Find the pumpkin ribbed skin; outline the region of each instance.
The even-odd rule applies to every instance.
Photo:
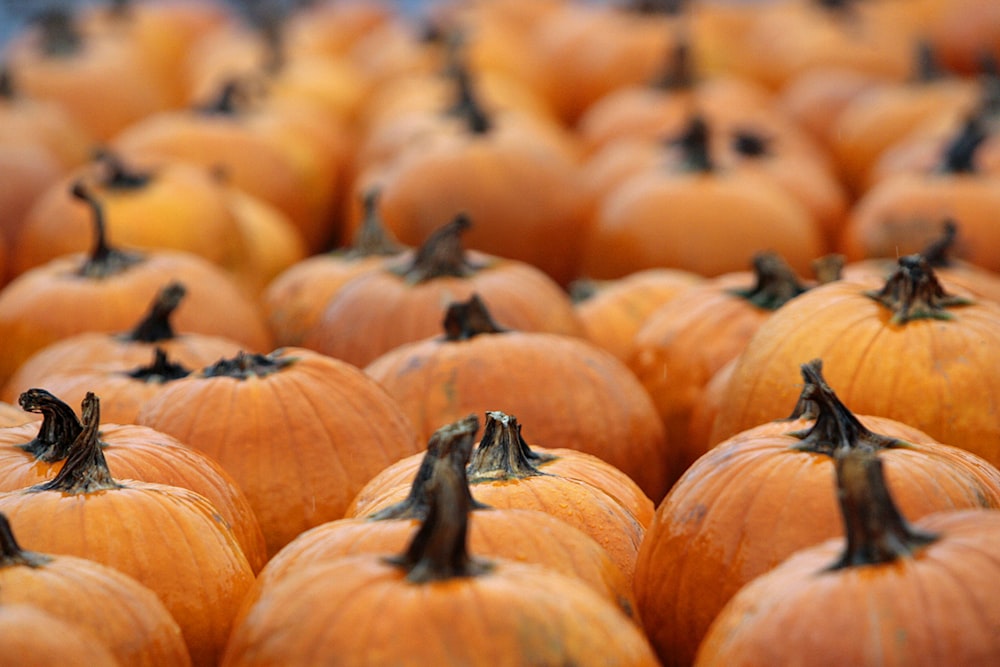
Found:
[[[801,436],[804,427],[815,427],[816,420],[767,423],[716,445],[694,463],[659,506],[653,523],[647,530],[637,563],[635,584],[640,613],[661,659],[668,665],[689,664],[715,616],[740,587],[778,564],[796,551],[837,535],[842,528],[832,482],[833,458]],[[886,446],[888,439],[871,441],[885,461],[886,475],[902,510],[914,518],[945,509],[1000,506],[1000,471],[963,449],[938,443],[897,421],[860,416],[861,423],[876,434],[906,440]]]
[[[597,456],[630,476],[654,503],[666,493],[669,476],[664,429],[650,398],[626,365],[604,349],[580,339],[548,333],[510,331],[480,334],[461,341],[438,337],[404,345],[377,358],[364,371],[385,387],[406,412],[421,438],[427,439],[438,427],[468,415],[499,409],[516,416],[526,427],[526,439],[540,447],[576,449]]]
[[[94,639],[92,635],[76,625],[65,621],[30,604],[0,605],[0,650],[6,660],[21,667],[63,667],[76,664],[92,667],[124,667],[107,647]]]
[[[893,323],[894,311],[865,294],[884,287],[879,281],[839,281],[813,289],[785,306],[763,324],[739,357],[727,388],[725,402],[716,417],[711,438],[716,443],[740,431],[786,415],[801,386],[794,369],[805,360],[821,356],[829,369],[829,383],[838,387],[842,399],[858,413],[890,417],[909,424],[950,445],[964,447],[995,464],[1000,463],[1000,415],[992,399],[1000,389],[994,368],[995,351],[1000,348],[1000,307],[982,298],[966,305],[943,306],[937,309],[945,320],[932,316]],[[945,283],[947,293],[958,293]]]
[[[82,628],[115,656],[122,665],[158,667],[191,665],[180,627],[153,591],[117,570],[89,559],[63,555],[53,556],[23,550],[14,539],[5,517],[0,532],[0,610],[19,604],[31,605],[66,622]],[[7,647],[0,645],[0,650],[6,658],[10,658]]]
[[[179,442],[175,438],[147,427],[129,424],[102,423],[101,438],[110,470],[116,478],[135,480],[185,488],[204,496],[232,528],[234,534],[255,573],[266,563],[266,549],[260,527],[247,498],[230,475],[217,463],[206,455]],[[63,465],[63,461],[48,463],[38,460],[19,448],[38,434],[38,423],[0,430],[0,491],[14,491],[50,480]]]
[[[229,525],[203,496],[179,487],[128,480],[119,483],[110,476],[97,435],[100,420],[98,400],[92,394],[84,404],[83,430],[74,441],[69,457],[57,476],[45,484],[0,494],[0,512],[6,514],[14,531],[23,542],[44,553],[71,555],[91,559],[131,576],[155,592],[181,628],[194,666],[215,665],[241,600],[253,582],[254,574]]]
[[[342,517],[349,501],[369,478],[398,459],[420,450],[412,426],[393,399],[377,384],[352,365],[302,348],[283,348],[268,355],[238,356],[171,383],[139,412],[139,423],[170,434],[218,461],[246,494],[263,529],[270,556],[307,528]]]

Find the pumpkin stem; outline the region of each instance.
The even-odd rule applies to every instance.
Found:
[[[84,428],[72,407],[43,388],[31,388],[19,395],[19,404],[25,411],[44,415],[38,433],[30,442],[20,445],[19,448],[30,454],[36,460],[48,463],[64,460],[70,447]]]
[[[533,463],[530,448],[521,435],[521,430],[516,418],[499,411],[486,412],[486,420],[482,439],[477,449],[473,452],[467,471],[470,482],[474,484],[479,482],[528,478],[547,474],[538,469]]]
[[[653,84],[654,88],[669,92],[689,90],[694,87],[694,74],[692,64],[690,42],[686,39],[677,39],[670,49],[667,62],[663,72]]]
[[[469,502],[470,498],[466,482],[452,464],[446,459],[435,459],[433,470],[427,483],[428,504],[424,520],[404,553],[395,557],[388,557],[386,561],[404,570],[408,581],[415,584],[420,584],[462,577],[478,576],[492,569],[492,564],[469,556],[467,546]]]
[[[942,229],[942,235],[926,246],[919,254],[933,267],[938,268],[951,266],[953,263],[950,252],[954,247],[957,238],[958,226],[956,222],[952,219],[948,218],[943,222]]]
[[[844,255],[836,253],[830,253],[812,261],[811,266],[817,283],[821,285],[836,281],[842,279],[842,271],[846,260]]]
[[[470,132],[475,135],[486,135],[492,128],[492,122],[486,113],[475,91],[470,71],[465,62],[456,54],[452,55],[449,71],[456,86],[457,102],[446,112],[465,121]],[[450,50],[457,51],[457,47]]]
[[[917,40],[915,47],[913,80],[918,83],[928,83],[942,79],[946,76],[945,71],[941,68],[933,45],[925,39]]]
[[[771,147],[772,139],[764,136],[750,129],[740,129],[735,131],[732,137],[732,147],[740,156],[751,158],[761,158],[766,157],[772,154]]]
[[[106,172],[101,184],[109,189],[126,190],[139,189],[148,185],[152,178],[152,174],[147,171],[141,171],[125,164],[119,155],[104,148],[98,148],[94,153],[94,159],[102,164]]]
[[[250,91],[250,81],[246,79],[231,78],[221,83],[215,98],[200,106],[195,107],[195,111],[208,115],[223,116],[237,116],[245,110],[251,98]]]
[[[444,320],[445,340],[451,342],[467,340],[481,334],[492,334],[503,333],[509,330],[495,323],[485,304],[478,294],[473,294],[468,301],[451,303],[447,308]]]
[[[182,283],[174,281],[168,284],[158,292],[146,314],[131,331],[120,337],[124,340],[130,342],[154,343],[171,340],[177,336],[170,321],[171,317],[178,307],[186,294],[186,288]]]
[[[128,377],[148,383],[162,383],[183,378],[191,374],[191,370],[179,363],[169,361],[166,352],[162,347],[156,346],[153,360],[150,364],[136,368],[125,373]]]
[[[977,171],[975,160],[979,147],[988,139],[989,134],[980,115],[974,113],[968,117],[946,148],[937,169],[937,173],[950,174],[971,174]]]
[[[487,507],[472,498],[468,485],[466,467],[475,443],[475,435],[479,427],[479,419],[474,415],[470,415],[465,418],[439,428],[429,439],[427,449],[412,483],[410,492],[407,498],[369,516],[370,520],[403,519],[414,518],[421,519],[426,518],[431,496],[429,484],[441,460],[448,462],[465,485],[469,506],[475,509],[481,509]]]
[[[65,463],[57,475],[50,481],[31,487],[30,491],[56,491],[70,495],[82,494],[122,487],[113,480],[107,465],[99,435],[100,415],[100,405],[98,397],[93,392],[88,392],[82,403],[82,429],[69,448]]]
[[[671,16],[677,16],[683,13],[687,4],[687,0],[629,0],[625,6],[628,11],[641,14],[661,14]]]
[[[590,278],[578,278],[570,282],[567,289],[571,300],[574,304],[582,303],[596,296],[600,288],[600,281]]]
[[[103,207],[100,202],[80,180],[72,185],[71,193],[74,197],[88,204],[92,212],[92,219],[94,230],[94,243],[91,251],[87,259],[78,269],[76,273],[80,277],[100,279],[122,272],[142,261],[143,256],[137,253],[128,253],[112,247],[108,244],[106,221]]]
[[[710,156],[709,137],[709,129],[705,118],[700,114],[696,114],[690,119],[686,128],[681,135],[670,141],[671,145],[676,146],[682,151],[681,168],[685,171],[697,173],[710,173],[716,168]]]
[[[420,284],[441,277],[467,277],[482,267],[470,262],[462,242],[462,235],[473,225],[466,214],[459,214],[453,220],[434,231],[415,252],[411,261],[399,267],[396,272],[404,278],[408,284]]]
[[[907,522],[898,509],[887,486],[881,460],[874,449],[839,450],[835,456],[838,496],[846,534],[846,545],[843,554],[830,568],[831,570],[892,562],[900,558],[912,556],[922,548],[938,539],[938,535],[916,529]]]
[[[810,429],[790,434],[801,439],[801,443],[795,447],[804,451],[833,455],[839,450],[863,447],[874,449],[898,447],[903,445],[902,441],[870,432],[840,400],[826,382],[822,374],[822,362],[818,358],[800,366],[802,376],[805,383],[792,418],[811,418],[816,420]]]
[[[901,257],[898,261],[898,267],[881,290],[866,292],[866,295],[893,311],[891,322],[897,325],[903,325],[913,320],[922,319],[951,319],[952,315],[945,309],[949,307],[966,305],[973,303],[968,299],[946,293],[929,263],[925,258],[918,254]]]
[[[13,82],[13,76],[10,71],[10,68],[0,63],[0,100],[11,101],[16,98],[16,89]]]
[[[43,54],[50,57],[69,58],[79,53],[83,46],[83,38],[73,14],[68,6],[53,5],[45,8],[36,14],[32,22],[40,31],[40,49]]]
[[[398,254],[405,249],[392,234],[385,225],[383,220],[378,213],[378,204],[380,196],[379,188],[371,188],[364,195],[362,201],[364,215],[361,223],[353,236],[351,246],[345,255],[350,258],[358,258],[374,256],[389,256]]]
[[[52,558],[47,555],[22,549],[17,542],[8,518],[5,514],[0,513],[0,568],[15,566],[39,567],[51,562]]]
[[[805,292],[808,288],[802,284],[794,271],[778,253],[766,251],[756,253],[753,259],[753,268],[756,281],[752,288],[735,288],[728,291],[732,294],[745,299],[758,308],[771,311],[776,310],[793,298]]]
[[[201,371],[201,377],[228,377],[241,380],[257,377],[263,377],[278,372],[291,365],[297,360],[293,357],[278,357],[278,351],[269,354],[249,353],[241,350],[232,358],[219,360]]]

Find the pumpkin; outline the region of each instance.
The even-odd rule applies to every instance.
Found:
[[[576,313],[582,324],[585,338],[597,344],[626,362],[631,354],[633,338],[646,319],[660,306],[678,296],[689,288],[702,282],[702,278],[693,273],[676,269],[645,269],[613,280],[578,279],[569,286]]]
[[[702,667],[785,663],[799,658],[816,665],[881,664],[935,665],[939,664],[990,665],[1000,650],[1000,640],[991,621],[998,614],[992,574],[1000,565],[995,555],[1000,544],[1000,515],[982,510],[943,511],[911,521],[896,500],[896,485],[885,478],[881,455],[867,450],[853,450],[836,454],[837,491],[845,536],[798,552],[769,573],[746,585],[719,614],[700,647],[695,664]]]
[[[353,202],[372,188],[380,189],[380,212],[387,226],[406,245],[417,246],[445,221],[463,213],[476,222],[467,240],[472,249],[535,265],[563,286],[576,277],[580,231],[585,207],[578,197],[579,167],[575,144],[563,128],[529,113],[512,111],[495,113],[483,108],[474,80],[459,86],[460,101],[448,115],[423,113],[416,119],[401,118],[397,122],[417,123],[420,130],[406,133],[405,149],[360,171],[352,185]],[[355,227],[361,216],[358,209],[351,210],[347,229]]]
[[[709,277],[743,269],[755,251],[770,250],[782,255],[797,271],[804,272],[812,259],[822,254],[824,243],[817,218],[794,196],[761,173],[716,164],[709,152],[709,127],[704,117],[695,115],[676,144],[680,156],[665,167],[637,170],[595,199],[593,215],[585,229],[580,271],[591,278],[615,278],[639,270],[656,267],[678,268]]]
[[[906,426],[907,422],[854,415],[823,380],[818,362],[800,366],[805,385],[800,398],[808,404],[793,420],[763,423],[715,446],[694,462],[658,507],[656,517],[644,537],[636,567],[635,590],[643,624],[664,665],[689,664],[716,614],[743,585],[773,568],[796,551],[838,535],[839,517],[831,485],[832,453],[840,449],[878,449],[886,461],[887,471],[904,510],[915,517],[946,509],[996,506],[1000,498],[1000,472],[982,459],[954,446],[940,444]]]
[[[278,346],[300,346],[306,334],[314,328],[327,302],[349,280],[366,272],[381,267],[384,259],[402,253],[404,248],[385,227],[377,211],[378,191],[374,190],[364,196],[365,219],[355,231],[351,242],[348,246],[306,258],[290,266],[272,279],[266,286],[262,294],[262,300],[268,324]]]
[[[19,365],[35,352],[59,339],[85,331],[119,331],[133,324],[140,316],[153,294],[171,280],[177,280],[189,287],[185,308],[177,314],[175,322],[180,329],[232,338],[251,350],[270,348],[270,336],[260,308],[224,270],[197,256],[177,251],[159,250],[138,251],[122,250],[111,245],[105,233],[104,211],[100,201],[82,184],[73,191],[92,209],[95,237],[92,250],[85,254],[74,254],[58,258],[18,276],[0,291],[0,382],[6,382]]]
[[[287,215],[303,236],[310,252],[320,251],[340,235],[335,202],[349,142],[342,132],[310,105],[273,102],[266,93],[254,97],[251,81],[228,80],[213,92],[210,101],[193,107],[151,114],[116,135],[109,147],[125,159],[154,165],[168,161],[186,161],[211,169],[221,169],[229,183],[272,205]]]
[[[714,422],[712,440],[717,442],[740,431],[785,415],[801,386],[790,368],[801,359],[822,356],[831,373],[829,382],[841,386],[841,397],[862,414],[880,415],[908,423],[942,442],[967,449],[996,465],[1000,462],[999,416],[993,405],[992,355],[999,342],[995,340],[1000,306],[986,299],[975,299],[942,281],[920,255],[900,257],[896,272],[886,280],[838,281],[816,287],[775,312],[758,330],[741,353],[726,389],[724,403]]]
[[[597,486],[625,506],[645,528],[652,519],[655,508],[652,502],[634,482],[620,470],[596,457],[577,450],[561,448],[530,447],[522,438],[519,443],[521,454],[542,473],[566,477]],[[408,456],[388,466],[366,483],[345,512],[345,516],[351,517],[365,514],[363,507],[388,494],[394,494],[401,488],[410,488],[413,496],[412,485],[426,477],[427,455],[433,453],[428,446],[428,452]],[[454,425],[444,425],[430,437],[433,442],[441,431]]]
[[[125,574],[92,560],[65,555],[51,555],[23,549],[16,540],[7,517],[0,515],[0,608],[21,604],[30,605],[69,624],[85,630],[97,644],[105,646],[121,664],[154,667],[165,665],[190,666],[190,658],[179,626],[155,593]],[[4,645],[1,649],[8,661],[12,656]],[[62,641],[61,636],[51,643]]]
[[[502,329],[477,294],[468,300],[448,306],[442,335],[406,344],[386,353],[364,368],[366,373],[384,387],[408,416],[420,438],[426,439],[441,426],[467,415],[500,409],[528,425],[529,439],[541,447],[575,449],[598,457],[630,476],[654,503],[665,494],[670,471],[664,429],[649,396],[625,364],[606,351],[581,339],[555,334]]]
[[[135,43],[112,33],[87,30],[73,8],[62,6],[41,11],[26,28],[21,30],[4,46],[4,60],[25,93],[34,98],[49,100],[63,108],[85,132],[100,142],[106,141],[127,126],[150,114],[168,108],[171,103],[169,86],[157,73]]]
[[[942,2],[934,21],[927,26],[927,38],[941,54],[941,59],[947,67],[961,73],[972,74],[979,70],[979,66],[984,55],[1000,60],[1000,49],[997,45],[1000,34],[997,27],[1000,22],[1000,14],[996,5],[988,0],[956,0],[952,2]]]
[[[60,667],[73,664],[87,665],[91,667],[123,667],[108,648],[96,640],[91,633],[76,625],[30,604],[0,605],[0,652],[13,663],[25,667]]]
[[[111,333],[91,331],[70,335],[40,349],[23,362],[0,391],[0,400],[14,402],[25,391],[32,387],[45,386],[48,378],[54,375],[71,375],[86,370],[95,370],[100,367],[122,372],[155,362],[158,349],[177,366],[172,372],[161,364],[161,375],[167,377],[178,372],[182,367],[197,368],[207,365],[222,357],[233,355],[243,347],[241,343],[219,336],[176,331],[173,322],[177,311],[187,295],[187,289],[181,282],[168,282],[156,293],[145,314],[129,330]],[[107,397],[98,392],[105,399],[102,408],[106,417],[110,414]],[[82,393],[71,400],[76,403],[84,397]],[[111,419],[126,423],[132,420]]]
[[[707,383],[720,368],[737,356],[760,325],[785,303],[803,293],[808,287],[788,266],[781,257],[771,253],[760,253],[754,259],[752,273],[741,272],[724,275],[691,288],[652,313],[634,337],[628,364],[652,398],[665,425],[674,461],[670,467],[678,476],[705,451],[688,440],[691,416]]]
[[[466,470],[471,490],[477,501],[493,507],[532,509],[547,512],[568,522],[594,538],[608,553],[630,582],[635,566],[635,558],[643,533],[643,526],[623,504],[599,487],[580,479],[540,471],[527,455],[528,448],[520,434],[520,428],[515,418],[502,412],[488,412],[482,440],[473,453]],[[367,493],[363,488],[352,508],[355,516],[373,514],[405,498],[410,492],[410,485],[404,484],[376,493]]]
[[[305,665],[332,659],[343,665],[435,664],[492,665],[504,664],[655,665],[656,661],[640,629],[613,603],[580,580],[541,566],[471,555],[467,549],[469,491],[456,472],[442,461],[431,491],[430,506],[416,533],[402,552],[332,558],[284,575],[259,590],[259,597],[240,615],[221,664],[225,667],[257,665]],[[420,642],[400,641],[411,632],[421,635]]]
[[[171,435],[219,462],[246,494],[264,532],[269,557],[307,528],[342,517],[349,502],[368,479],[396,460],[419,451],[414,429],[396,402],[368,376],[349,364],[303,348],[281,348],[266,355],[238,353],[172,382],[141,408],[136,422]]]
[[[438,462],[443,459],[467,485],[465,467],[472,449],[479,421],[474,415],[439,429],[430,439],[407,497],[368,516],[349,517],[324,524],[303,533],[275,555],[259,575],[254,588],[258,591],[292,571],[337,557],[365,553],[399,552],[405,547],[420,520],[425,519],[430,506],[433,486],[439,482]],[[629,582],[605,549],[591,537],[565,520],[543,511],[492,507],[474,500],[469,518],[469,548],[483,556],[539,564],[585,581],[613,601],[629,616],[635,618],[634,599]]]
[[[241,599],[253,582],[253,572],[228,524],[204,497],[183,488],[137,481],[117,481],[111,477],[98,439],[99,399],[92,394],[83,405],[83,429],[73,444],[66,463],[52,480],[37,486],[0,494],[0,512],[5,513],[19,538],[42,552],[87,557],[134,577],[157,594],[181,628],[193,665],[216,665]],[[205,580],[205,572],[212,572],[211,579]]]
[[[993,271],[1000,270],[1000,264],[993,251],[1000,243],[1000,239],[992,222],[992,212],[1000,202],[999,172],[979,171],[975,163],[975,156],[988,135],[982,117],[973,113],[951,141],[933,169],[899,173],[885,178],[872,186],[855,204],[845,226],[839,248],[850,261],[871,257],[888,257],[917,252],[936,237],[939,221],[946,216],[960,222],[968,243],[958,257]]]
[[[231,529],[255,573],[263,566],[266,556],[263,534],[246,496],[227,472],[214,460],[168,435],[143,426],[104,420],[100,425],[99,443],[106,461],[116,477],[185,488],[205,497]],[[0,431],[0,491],[12,491],[47,482],[59,472],[70,453],[74,442],[84,428],[73,410],[66,402],[44,389],[35,388],[22,393],[19,402],[25,414],[42,414],[42,421]],[[84,401],[91,401],[85,394]]]
[[[488,299],[495,314],[512,327],[526,331],[541,331],[570,336],[580,336],[581,325],[567,293],[544,272],[527,263],[465,250],[462,238],[475,224],[465,216],[458,216],[426,239],[418,249],[383,262],[380,267],[366,272],[345,283],[323,304],[317,304],[320,313],[315,324],[303,337],[302,346],[362,367],[400,345],[429,337],[440,331],[442,309],[449,303],[466,299],[474,293]]]

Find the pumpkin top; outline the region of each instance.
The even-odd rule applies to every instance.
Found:
[[[473,483],[501,480],[519,479],[547,475],[535,466],[530,448],[521,435],[521,430],[516,418],[499,411],[487,412],[483,436],[479,446],[472,455],[467,470],[469,481]]]
[[[18,447],[30,454],[37,460],[48,463],[64,460],[72,443],[76,440],[83,428],[73,409],[67,404],[46,390],[39,388],[32,388],[19,395],[19,404],[26,411],[43,415],[38,434],[29,442]]]
[[[103,279],[126,271],[133,266],[140,263],[144,260],[144,256],[138,253],[126,252],[113,247],[108,243],[106,223],[104,209],[100,202],[81,181],[77,181],[71,188],[71,195],[91,206],[94,229],[94,244],[89,255],[83,264],[77,270],[77,275],[84,278]]]
[[[408,581],[419,584],[462,577],[476,576],[489,572],[493,567],[492,563],[471,557],[467,550],[468,514],[470,510],[470,499],[465,481],[447,459],[435,459],[432,473],[427,483],[428,499],[427,514],[406,551],[398,556],[386,558],[387,562],[404,570]]]
[[[508,331],[494,321],[485,304],[478,294],[473,294],[466,302],[454,302],[447,307],[444,322],[445,335],[444,340],[448,342],[454,342],[468,340],[482,334],[496,334]]]
[[[411,285],[420,284],[442,277],[469,277],[484,266],[471,260],[462,243],[462,236],[473,224],[467,215],[459,214],[448,223],[435,230],[416,251],[409,260],[390,269]]]
[[[39,567],[51,562],[52,558],[47,555],[22,549],[17,542],[8,518],[0,512],[0,568],[15,566]]]
[[[756,253],[753,259],[753,268],[756,282],[751,288],[735,288],[728,291],[732,294],[747,300],[755,306],[764,310],[776,310],[794,297],[805,292],[808,288],[802,284],[795,272],[779,254],[771,252]]]
[[[137,190],[149,185],[153,178],[152,172],[138,169],[125,163],[120,156],[109,150],[101,148],[95,152],[94,157],[104,168],[104,173],[100,181],[101,186],[108,189],[123,191]]]
[[[838,494],[846,535],[846,546],[842,555],[830,569],[837,569],[893,562],[900,558],[912,556],[923,547],[937,540],[938,536],[915,528],[904,519],[892,498],[885,480],[882,463],[876,452],[867,448],[841,450],[835,455]]]
[[[654,82],[654,88],[668,92],[674,92],[688,90],[694,87],[695,79],[692,64],[690,44],[687,39],[681,38],[675,41],[670,50],[667,62],[663,72]]]
[[[911,321],[921,319],[934,319],[945,320],[953,318],[946,308],[972,304],[969,299],[946,293],[927,259],[919,254],[900,257],[897,269],[888,279],[882,289],[865,292],[866,295],[892,311],[891,323],[899,325],[903,325]]]
[[[83,36],[72,12],[68,6],[50,5],[35,15],[32,24],[38,28],[40,32],[39,49],[44,55],[57,58],[70,58],[79,52],[83,46]]]
[[[670,140],[669,144],[680,149],[681,153],[680,165],[683,171],[694,173],[709,173],[715,171],[716,167],[710,155],[709,136],[709,127],[705,118],[700,114],[695,114],[690,119],[684,131],[678,136]]]
[[[157,345],[154,350],[154,357],[151,363],[133,369],[125,372],[128,377],[148,383],[161,383],[186,377],[192,372],[181,363],[169,361],[166,350]]]
[[[805,384],[791,419],[811,418],[815,420],[813,425],[806,430],[790,434],[802,441],[795,449],[834,456],[841,450],[864,448],[874,450],[905,445],[901,440],[877,434],[866,428],[859,420],[840,400],[822,376],[822,360],[816,358],[800,367]]]
[[[475,435],[479,427],[478,417],[470,415],[465,418],[439,428],[429,439],[427,449],[415,476],[408,497],[369,516],[369,520],[382,520],[415,518],[422,519],[426,517],[430,506],[433,486],[430,482],[435,473],[439,469],[438,462],[444,461],[452,466],[456,475],[464,485],[470,507],[477,509],[486,507],[473,499],[469,491],[466,467],[475,442]]]
[[[30,491],[56,491],[68,495],[85,494],[122,487],[111,476],[99,437],[100,413],[100,400],[93,392],[88,392],[82,403],[82,429],[69,448],[65,463],[56,476],[50,481],[31,487]]]
[[[363,195],[362,204],[364,213],[359,227],[355,230],[350,247],[344,255],[351,259],[374,256],[389,256],[397,254],[404,250],[404,246],[393,236],[378,213],[378,206],[380,191],[376,188],[372,188]]]
[[[448,71],[455,84],[457,96],[456,103],[450,108],[446,110],[446,114],[464,121],[470,134],[480,136],[488,134],[493,129],[493,124],[477,96],[468,67],[457,55],[457,47],[452,47],[449,51],[449,61]]]
[[[119,339],[129,342],[146,343],[155,343],[170,340],[177,336],[171,322],[171,317],[182,301],[187,292],[186,287],[178,281],[172,281],[159,290],[148,311],[132,330],[120,335]]]
[[[989,137],[989,133],[982,118],[980,113],[973,113],[965,121],[962,126],[945,148],[936,171],[945,174],[970,174],[977,171],[975,160],[978,150]]]
[[[240,380],[244,380],[255,377],[263,377],[280,371],[295,363],[296,358],[279,356],[279,350],[269,354],[251,353],[240,350],[235,357],[221,360],[203,369],[200,374],[203,378],[220,377],[227,377]]]

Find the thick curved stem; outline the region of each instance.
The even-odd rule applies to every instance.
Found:
[[[411,261],[395,270],[408,284],[418,284],[442,277],[467,277],[476,272],[480,267],[470,262],[462,241],[462,236],[473,224],[465,214],[459,214],[450,222],[435,230],[415,252]]]
[[[174,281],[170,283],[160,290],[143,319],[129,332],[123,336],[124,340],[133,342],[154,343],[171,340],[176,337],[171,321],[171,317],[178,307],[186,294],[186,288],[182,283]]]
[[[508,331],[494,321],[485,304],[478,294],[473,294],[468,301],[451,303],[447,308],[444,320],[445,340],[451,342],[467,340],[482,334],[496,334]]]
[[[438,466],[438,462],[443,460],[449,463],[465,485],[469,506],[475,510],[487,507],[473,499],[468,487],[466,467],[475,443],[475,436],[479,426],[479,420],[474,414],[442,427],[435,432],[429,440],[427,449],[415,476],[407,498],[368,516],[372,520],[402,519],[409,518],[424,519],[427,515],[431,500],[430,482]]]
[[[12,566],[40,567],[52,561],[51,556],[22,549],[17,542],[8,518],[0,512],[0,569]]]
[[[793,270],[781,256],[773,252],[758,252],[753,259],[753,267],[755,278],[755,286],[745,289],[735,288],[729,292],[748,301],[758,308],[771,311],[776,310],[793,298],[803,293],[808,289],[799,279]]]
[[[699,114],[690,119],[686,128],[678,137],[672,140],[670,144],[679,148],[682,152],[681,161],[681,166],[684,171],[696,173],[709,173],[715,170],[715,166],[710,154],[709,137],[709,127],[704,117]]]
[[[838,498],[845,527],[846,547],[840,558],[829,569],[838,569],[890,563],[901,558],[913,556],[917,551],[938,539],[937,535],[917,530],[908,523],[899,511],[887,486],[881,461],[876,452],[870,449],[854,449],[837,452],[836,463]]]
[[[37,436],[31,441],[18,447],[30,454],[37,460],[47,463],[51,463],[64,460],[71,446],[84,428],[72,407],[43,388],[32,388],[19,395],[19,404],[25,411],[44,415]]]
[[[372,188],[364,194],[362,201],[364,213],[362,221],[352,239],[352,245],[345,255],[351,258],[357,258],[375,256],[390,256],[398,254],[406,249],[391,233],[387,228],[378,212],[378,204],[381,192],[376,188]]]
[[[83,428],[70,447],[66,461],[57,475],[51,481],[31,487],[30,491],[55,491],[70,495],[82,494],[120,488],[110,474],[99,437],[100,415],[99,398],[89,391],[82,403],[82,420]]]
[[[532,461],[530,448],[521,436],[520,427],[514,417],[498,411],[487,412],[483,435],[480,445],[474,452],[467,467],[467,473],[471,483],[500,480],[521,479],[548,474],[539,470]]]
[[[103,278],[123,272],[132,266],[143,261],[143,256],[137,253],[129,253],[116,249],[109,244],[107,237],[107,229],[103,206],[100,202],[81,181],[77,181],[71,188],[71,194],[76,198],[86,203],[91,208],[94,231],[93,247],[87,259],[77,270],[77,275],[88,278]]]
[[[971,304],[971,300],[946,293],[929,263],[920,254],[901,257],[898,261],[898,268],[880,290],[867,292],[865,294],[892,311],[891,323],[901,326],[916,319],[933,319],[948,320],[952,317],[947,308]]]

